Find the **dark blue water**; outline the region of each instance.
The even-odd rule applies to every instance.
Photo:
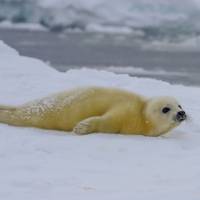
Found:
[[[131,35],[126,36],[118,35],[112,35],[84,33],[70,33],[63,35],[56,34],[48,32],[43,32],[35,31],[35,32],[20,30],[10,30],[0,29],[0,39],[5,41],[9,45],[18,50],[22,55],[35,57],[48,62],[55,68],[60,71],[65,71],[72,68],[79,68],[85,66],[85,67],[101,69],[109,66],[122,67],[130,66],[139,67],[150,71],[159,70],[161,69],[172,73],[160,74],[153,73],[149,74],[140,74],[129,72],[130,75],[146,77],[150,77],[167,81],[171,83],[175,83],[187,85],[200,85],[200,53],[196,51],[160,51],[148,49],[143,49],[141,43],[137,43]],[[119,73],[127,73],[122,71]],[[186,75],[178,75],[183,73]]]

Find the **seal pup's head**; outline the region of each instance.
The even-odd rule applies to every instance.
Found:
[[[171,97],[155,97],[147,101],[147,104],[145,109],[145,113],[146,119],[153,123],[155,130],[154,130],[156,135],[160,135],[165,133],[169,131],[179,125],[182,121],[186,120],[187,117],[185,112],[175,98]]]

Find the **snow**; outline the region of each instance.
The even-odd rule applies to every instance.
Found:
[[[182,76],[184,77],[189,75],[185,72],[176,72],[166,71],[161,69],[147,70],[142,68],[130,66],[122,67],[109,66],[111,67],[105,67],[105,70],[108,71],[114,72],[116,73],[120,73],[133,74],[138,75],[136,74],[143,75],[167,75],[171,76],[173,75]]]
[[[195,51],[199,52],[200,50],[200,36],[193,36],[189,38],[187,38],[183,37],[180,41],[174,42],[170,42],[169,39],[165,39],[161,41],[157,40],[153,41],[149,43],[143,44],[142,48],[146,50],[150,50],[165,51],[180,51],[180,50],[189,52],[190,51]]]
[[[121,33],[135,31],[134,29],[142,28],[141,31],[145,28],[157,28],[161,25],[167,29],[171,26],[171,32],[175,31],[174,27],[184,27],[180,30],[186,33],[191,32],[195,35],[199,30],[199,14],[200,4],[199,0],[181,0],[181,4],[179,0],[170,1],[172,0],[122,0],[124,1],[118,0],[87,0],[89,1],[81,0],[28,0],[30,1],[22,0],[5,0],[0,2],[0,21],[6,20],[20,25],[20,23],[35,23],[43,25],[48,28],[52,29],[58,26],[62,29],[70,29],[77,28],[83,30],[89,31],[93,30],[103,32],[101,31],[110,32],[120,32],[121,27]]]
[[[145,96],[171,95],[177,98],[190,116],[190,121],[183,124],[166,136],[154,138],[139,136],[126,136],[110,134],[93,134],[85,136],[77,136],[72,133],[11,126],[0,123],[0,199],[7,200],[13,199],[18,200],[24,199],[35,200],[62,200],[66,199],[75,200],[100,200],[130,200],[134,199],[141,200],[151,199],[158,200],[179,200],[199,200],[200,191],[200,139],[199,130],[200,110],[199,106],[200,88],[188,87],[181,85],[173,85],[159,80],[131,77],[127,75],[117,75],[111,72],[93,70],[89,69],[70,70],[65,73],[58,72],[39,60],[21,56],[15,50],[0,41],[0,103],[17,105],[56,92],[79,86],[89,86],[93,85],[115,87],[137,92]]]
[[[0,28],[9,29],[16,30],[14,29],[21,30],[37,31],[47,31],[47,29],[41,25],[40,24],[32,23],[13,23],[9,21],[3,21],[1,22],[0,23]]]
[[[180,4],[180,0],[122,0],[57,0],[4,0],[0,2],[0,28],[11,29],[17,29],[33,31],[50,31],[66,33],[71,32],[84,32],[93,33],[123,35],[127,36],[131,35],[135,41],[144,43],[144,49],[148,49],[162,51],[175,51],[179,50],[190,51],[200,51],[199,45],[200,29],[199,21],[200,19],[200,0],[182,0]]]
[[[112,0],[108,1],[104,0],[95,0],[91,1],[77,0],[41,0],[43,1],[38,1],[38,5],[44,9],[50,9],[48,10],[54,9],[54,21],[67,22],[65,21],[70,20],[82,21],[86,24],[94,23],[103,25],[110,24],[119,24],[127,26],[134,26],[139,27],[147,25],[148,26],[152,26],[157,25],[166,21],[171,22],[169,21],[184,20],[190,17],[191,13],[199,9],[199,2],[194,0],[190,1],[186,0],[183,0],[181,4],[178,0],[173,1],[167,0],[163,2],[163,0],[124,0],[123,2],[120,0]],[[69,19],[63,19],[67,12],[62,12],[67,10],[71,11],[67,15]],[[82,18],[79,16],[82,15]]]

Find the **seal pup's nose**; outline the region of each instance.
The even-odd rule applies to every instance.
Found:
[[[185,120],[187,117],[185,111],[180,111],[178,112],[177,113],[176,117],[177,121],[179,121],[180,122]]]

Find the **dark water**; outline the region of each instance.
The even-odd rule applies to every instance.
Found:
[[[5,41],[9,45],[13,47],[19,51],[21,55],[35,57],[48,62],[59,71],[65,71],[71,68],[87,67],[100,69],[106,66],[124,67],[129,66],[140,67],[146,70],[159,70],[161,69],[173,73],[160,75],[158,74],[140,74],[129,72],[130,75],[146,77],[150,77],[167,81],[171,83],[178,83],[186,85],[200,85],[200,52],[184,51],[159,51],[148,49],[143,49],[141,43],[135,40],[133,36],[110,35],[83,33],[70,33],[63,35],[59,35],[48,32],[16,30],[10,30],[0,29],[0,39]],[[179,75],[179,72],[186,75]]]

